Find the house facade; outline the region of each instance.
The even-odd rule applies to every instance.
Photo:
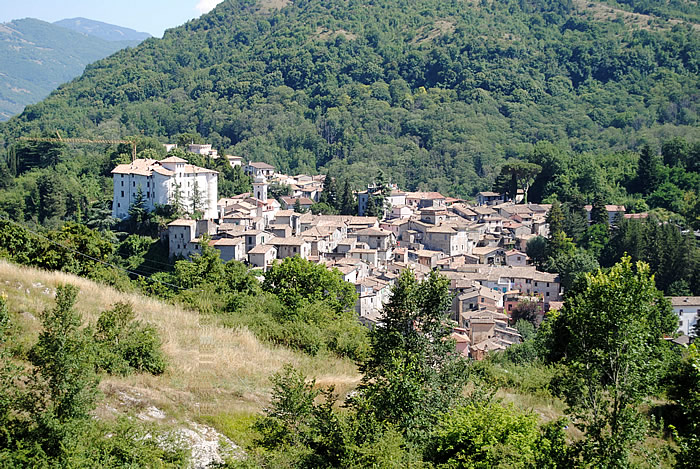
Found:
[[[144,199],[146,210],[153,211],[157,205],[175,204],[178,200],[186,212],[201,211],[204,219],[218,219],[217,202],[218,172],[188,164],[186,160],[176,157],[170,157],[160,161],[148,159],[137,159],[131,163],[118,165],[112,172],[113,178],[113,198],[112,217],[120,219],[127,218],[130,206],[138,199],[140,192]]]

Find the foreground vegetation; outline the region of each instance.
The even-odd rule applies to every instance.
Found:
[[[19,414],[11,407],[27,401],[13,391],[4,402],[6,425],[14,442],[3,456],[7,461],[50,460],[77,467],[94,457],[115,468],[127,463],[121,445],[128,445],[130,455],[179,465],[188,459],[186,446],[129,446],[129,439],[142,432],[161,432],[166,440],[173,430],[102,417],[88,426],[75,423],[112,402],[122,393],[140,392],[149,402],[180,418],[191,419],[191,405],[200,404],[196,420],[213,426],[245,448],[246,458],[228,461],[233,466],[295,467],[438,466],[492,467],[505,464],[523,467],[567,467],[601,465],[654,467],[691,466],[697,455],[697,351],[674,349],[659,334],[673,332],[676,320],[645,266],[626,258],[609,271],[582,276],[573,283],[563,311],[548,318],[538,330],[518,324],[527,341],[483,362],[470,364],[455,354],[445,319],[450,303],[447,281],[435,272],[419,284],[409,271],[401,276],[384,311],[384,326],[371,331],[363,353],[354,355],[361,375],[350,361],[333,358],[340,350],[330,345],[298,352],[261,345],[239,322],[235,313],[215,309],[205,314],[181,310],[129,293],[121,293],[66,274],[43,273],[2,264],[10,316],[2,349],[6,356],[5,383],[25,382],[20,390],[48,383],[51,363],[72,363],[73,372],[84,371],[70,380],[76,391],[58,396],[74,396],[83,411],[52,419],[52,427],[44,428],[44,413],[62,406],[34,407]],[[300,280],[282,297],[255,289],[258,309],[278,300],[287,306],[273,310],[283,325],[293,315],[298,327],[313,327],[319,311],[345,310],[341,284],[323,283],[324,274],[307,268],[300,259],[289,259],[261,288],[271,288],[288,274]],[[149,369],[127,359],[119,350],[130,350],[128,338],[105,350],[101,344],[146,326],[133,320],[152,322],[149,337],[162,337],[163,365]],[[177,292],[171,299],[205,307],[204,298],[229,298],[229,303],[240,304],[243,282],[229,287],[206,277],[184,296]],[[61,350],[69,356],[87,346],[96,351],[76,361],[42,361],[59,336],[69,339]],[[180,266],[194,279],[205,274],[204,263],[198,259]],[[58,431],[75,443],[59,449],[46,445],[55,439],[48,431]],[[95,378],[100,376],[106,401],[95,400]],[[42,318],[43,327],[22,315],[18,311],[33,311]],[[78,311],[88,311],[86,318],[91,327],[79,330]],[[74,302],[68,282],[86,290]],[[103,434],[117,432],[121,437],[105,446]],[[57,287],[57,307],[44,289]],[[45,321],[64,317],[60,331]],[[20,378],[25,368],[36,370],[32,379]],[[139,357],[151,342],[139,340]]]
[[[104,285],[68,274],[31,269],[2,262],[0,266],[0,289],[9,314],[9,325],[2,342],[3,366],[9,366],[16,377],[33,368],[28,359],[44,328],[42,324],[44,312],[55,309],[56,302],[53,295],[61,285],[73,285],[80,288],[73,309],[95,333],[104,312],[113,311],[115,302],[126,302],[132,306],[136,320],[154,327],[162,343],[161,349],[167,365],[162,374],[139,372],[109,374],[96,368],[98,381],[96,408],[89,413],[100,418],[74,426],[81,430],[76,441],[65,448],[66,465],[74,467],[95,467],[95,460],[107,467],[119,467],[150,460],[155,465],[169,462],[178,467],[186,465],[189,451],[173,436],[191,421],[207,424],[230,437],[238,444],[245,444],[249,433],[247,426],[268,400],[271,389],[269,377],[287,363],[318,379],[320,385],[333,385],[344,394],[356,385],[359,379],[354,363],[325,354],[316,357],[263,343],[245,328],[228,328],[209,321],[189,309],[170,305],[137,294],[120,292]],[[27,464],[41,466],[39,454],[28,438],[13,441],[22,445],[26,452],[13,445],[6,446],[17,450],[3,454],[5,467],[23,466]],[[169,415],[164,421],[142,421],[137,415],[147,411],[152,405]],[[162,435],[164,442],[172,438],[174,446],[158,447],[138,435]],[[6,382],[13,392],[1,393],[3,398],[15,395],[17,380]],[[33,462],[22,462],[27,453],[38,455]],[[17,404],[16,399],[2,401],[2,405]],[[114,435],[114,439],[106,439],[105,435]]]

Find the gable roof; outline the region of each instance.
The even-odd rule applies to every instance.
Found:
[[[249,162],[248,166],[258,169],[274,169],[274,166],[268,164],[263,162]]]

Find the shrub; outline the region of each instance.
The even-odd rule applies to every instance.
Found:
[[[162,374],[166,368],[166,361],[161,349],[161,341],[157,331],[154,326],[134,320],[135,315],[131,304],[118,302],[111,310],[105,311],[98,319],[94,335],[94,339],[98,347],[97,356],[97,366],[111,374],[128,374],[134,370],[148,372],[154,374]]]

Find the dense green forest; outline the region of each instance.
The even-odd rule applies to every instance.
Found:
[[[381,168],[392,181],[408,189],[434,189],[458,196],[472,196],[476,191],[490,188],[505,158],[528,158],[535,144],[546,139],[581,160],[580,171],[594,170],[614,154],[680,136],[692,143],[697,140],[698,62],[699,38],[693,14],[673,15],[678,9],[663,2],[653,2],[666,15],[654,17],[645,28],[617,17],[603,18],[576,2],[499,0],[475,2],[437,0],[421,2],[383,1],[331,1],[274,2],[283,9],[270,8],[269,2],[225,1],[209,14],[167,32],[162,40],[153,39],[89,66],[82,77],[63,86],[50,97],[1,127],[0,138],[8,149],[18,136],[61,131],[63,135],[82,137],[144,135],[170,142],[183,133],[195,133],[221,150],[265,161],[289,172],[327,172],[347,176],[359,187]]]

